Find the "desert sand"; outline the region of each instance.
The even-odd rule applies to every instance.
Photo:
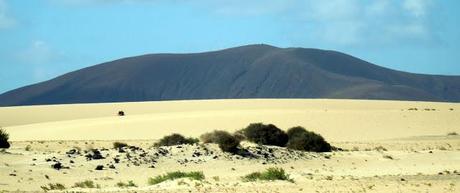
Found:
[[[68,192],[460,192],[460,136],[447,133],[460,133],[460,104],[423,102],[351,100],[301,99],[242,99],[238,100],[205,100],[93,104],[0,107],[0,125],[10,134],[11,148],[0,153],[0,191],[43,192],[41,187],[51,183],[62,183]],[[308,153],[271,146],[261,146],[244,141],[243,146],[258,155],[270,155],[256,158],[248,158],[221,152],[215,144],[184,145],[158,148],[151,146],[161,137],[173,133],[196,137],[206,132],[219,129],[232,132],[255,122],[272,123],[283,129],[299,125],[323,135],[327,141],[344,150],[327,153]],[[241,177],[251,172],[262,171],[269,167],[282,167],[294,182],[274,181],[243,182]],[[168,181],[150,186],[147,179],[172,171],[202,171],[206,177],[202,182],[183,179]],[[90,180],[99,185],[99,188],[84,188],[72,187],[76,182]],[[135,147],[122,152],[111,147],[114,141],[125,142]],[[98,149],[105,159],[89,160],[84,155],[91,149]],[[127,182],[131,180],[138,186],[125,188],[115,186],[119,182]],[[58,162],[64,166],[58,171],[51,166]],[[127,115],[121,117],[117,115],[120,109]],[[95,170],[97,165],[104,165],[104,170]],[[120,159],[119,163],[115,163],[115,158]]]

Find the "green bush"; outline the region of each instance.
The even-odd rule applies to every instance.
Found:
[[[93,181],[89,180],[84,180],[86,181],[80,182],[74,183],[76,184],[72,187],[87,188],[100,188],[100,185],[99,184],[95,184]]]
[[[6,131],[0,128],[0,148],[8,148],[10,147],[10,143],[8,142],[9,138],[9,134],[7,133],[6,132]]]
[[[114,150],[115,149],[119,149],[125,147],[129,146],[128,145],[127,143],[119,142],[114,142],[113,145]]]
[[[266,125],[261,123],[252,123],[241,131],[244,135],[246,139],[252,142],[263,145],[272,145],[284,147],[288,141],[288,135],[282,130],[275,126],[276,125],[270,124]]]
[[[308,131],[303,127],[299,126],[295,126],[297,127],[293,127],[287,130],[287,132],[286,132],[289,138],[294,138],[292,137],[298,136]]]
[[[305,151],[320,152],[330,152],[332,148],[330,144],[327,142],[325,140],[321,135],[306,130],[302,127],[294,127],[288,130],[289,140],[287,144],[287,148],[292,149]]]
[[[137,185],[131,180],[130,179],[127,183],[123,182],[121,182],[121,181],[116,184],[117,187],[124,188],[133,187],[137,187]]]
[[[214,143],[218,144],[220,149],[225,152],[227,152],[234,153],[238,151],[238,147],[240,143],[240,140],[236,137],[225,131],[219,130],[217,130],[212,132],[201,135],[200,138],[204,143]]]
[[[199,140],[195,138],[186,138],[179,134],[175,133],[164,137],[158,142],[153,145],[158,146],[169,146],[185,144],[194,144],[199,142]]]
[[[49,183],[48,185],[42,186],[41,185],[42,190],[46,192],[52,190],[63,190],[67,188],[62,184],[58,183]]]
[[[268,181],[281,180],[293,182],[293,180],[289,178],[289,175],[281,168],[272,167],[263,172],[257,172],[251,173],[247,175],[242,177],[244,181],[252,181],[263,180]]]
[[[203,173],[201,172],[196,171],[192,172],[185,172],[177,171],[175,172],[170,172],[164,175],[160,175],[153,178],[149,178],[148,183],[149,185],[153,185],[158,184],[165,181],[169,180],[173,180],[181,178],[188,178],[194,180],[203,180],[205,177]]]

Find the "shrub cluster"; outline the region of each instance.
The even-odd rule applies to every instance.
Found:
[[[332,148],[330,144],[320,135],[310,131],[308,131],[302,127],[292,127],[294,128],[290,128],[287,132],[288,137],[289,135],[289,141],[287,144],[287,148],[298,150],[306,151],[321,152],[330,152]]]
[[[9,138],[9,134],[4,131],[4,130],[0,128],[0,148],[8,148],[10,147],[10,143],[8,142]]]
[[[235,153],[238,151],[238,147],[240,143],[240,139],[239,139],[233,135],[225,131],[217,130],[212,132],[201,135],[200,138],[201,139],[203,143],[214,143],[218,144],[220,149],[225,152],[228,152]]]
[[[46,192],[50,191],[51,190],[63,190],[67,188],[62,184],[60,183],[50,183],[47,185],[41,186],[41,189]]]
[[[242,140],[246,140],[263,145],[273,145],[302,151],[325,152],[329,152],[332,150],[332,146],[320,135],[310,131],[308,131],[304,128],[299,126],[291,128],[286,132],[285,132],[273,124],[253,123],[246,127],[232,134],[226,131],[218,130],[201,135],[200,138],[203,143],[214,143],[218,144],[220,149],[225,152],[236,153],[240,153],[240,143]],[[153,144],[156,146],[168,146],[184,144],[194,144],[199,142],[199,140],[195,138],[187,138],[177,133],[163,137],[159,142]],[[115,142],[114,147],[126,146],[126,144]]]
[[[164,137],[158,142],[153,145],[156,146],[169,146],[185,144],[194,144],[199,142],[199,140],[195,138],[186,138],[179,134],[175,133]]]
[[[293,182],[293,180],[289,178],[289,175],[281,168],[280,168],[273,167],[269,168],[263,172],[257,172],[251,173],[247,175],[242,177],[243,179],[243,181],[252,181],[263,180],[268,181],[281,180]]]
[[[205,177],[203,173],[203,172],[196,171],[190,172],[186,173],[188,172],[175,171],[177,172],[170,172],[164,175],[160,175],[153,178],[149,178],[148,183],[149,185],[153,185],[158,184],[165,181],[169,180],[173,180],[181,178],[188,178],[194,180],[203,180]]]
[[[133,187],[137,187],[137,185],[131,180],[130,179],[127,183],[123,182],[121,182],[121,181],[116,184],[117,187],[124,188]]]
[[[268,124],[268,125],[260,123],[252,123],[241,131],[241,132],[245,137],[246,139],[257,144],[266,145],[285,146],[288,141],[288,136],[285,132],[274,125],[272,124]]]
[[[319,152],[330,152],[332,148],[330,144],[320,135],[310,131],[308,131],[304,128],[299,126],[291,128],[286,132],[285,132],[272,124],[253,123],[245,128],[237,132],[238,133],[243,135],[245,139],[258,144],[267,145],[272,145],[284,147],[297,150]]]
[[[125,147],[129,146],[128,145],[127,143],[119,142],[118,141],[113,143],[113,148],[115,149],[119,149]]]
[[[87,180],[80,182],[76,182],[73,187],[76,188],[74,187],[83,188],[100,188],[100,185],[99,184],[95,184],[92,180]]]

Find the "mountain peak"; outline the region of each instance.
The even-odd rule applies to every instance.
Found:
[[[384,68],[339,52],[315,49],[293,48],[280,48],[265,44],[255,44],[196,54],[153,54],[145,56],[135,56],[128,59],[109,62],[69,73],[48,81],[10,91],[0,95],[0,106],[48,104],[116,102],[195,99],[260,98],[331,98],[364,99],[409,100],[438,101],[460,101],[460,76],[443,76],[412,74]]]

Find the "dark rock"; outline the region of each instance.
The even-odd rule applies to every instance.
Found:
[[[202,154],[199,152],[194,152],[192,156],[193,157],[200,157]]]
[[[59,170],[63,168],[63,165],[59,162],[57,162],[53,164],[52,167],[57,170]]]
[[[72,149],[68,151],[65,153],[69,155],[79,154],[79,151],[75,149]]]
[[[97,170],[103,170],[104,166],[103,165],[99,165],[94,169]]]
[[[106,158],[102,156],[100,151],[96,149],[94,149],[91,151],[92,152],[84,156],[88,159],[86,160],[90,160],[95,159],[95,160],[100,159],[104,159]]]
[[[125,115],[124,111],[119,111],[118,114],[118,116],[125,116]]]

